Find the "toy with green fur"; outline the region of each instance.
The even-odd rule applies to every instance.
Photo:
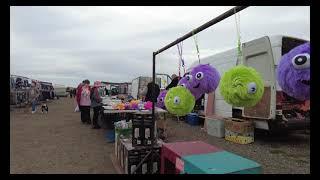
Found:
[[[168,111],[172,114],[179,116],[184,116],[190,113],[193,109],[195,105],[195,99],[194,97],[188,89],[182,86],[176,86],[178,87],[171,88],[167,93],[165,99],[165,105]]]
[[[220,92],[226,102],[236,107],[251,107],[256,105],[261,99],[263,95],[264,91],[264,82],[262,78],[258,72],[253,68],[242,65],[238,65],[224,73],[223,77],[221,78],[220,85]]]

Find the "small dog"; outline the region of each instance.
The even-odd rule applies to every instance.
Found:
[[[48,113],[48,108],[47,104],[42,104],[41,109],[41,110],[43,114],[45,110],[45,113]]]

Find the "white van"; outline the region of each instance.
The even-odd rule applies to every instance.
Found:
[[[56,97],[67,97],[69,93],[67,91],[67,87],[63,85],[55,85],[53,86],[54,90],[54,93]]]
[[[303,43],[307,42],[307,40],[279,35],[275,36],[266,36],[242,44],[243,56],[243,60],[245,65],[255,68],[262,76],[265,82],[265,91],[261,101],[256,106],[249,108],[233,107],[225,102],[220,93],[219,86],[214,93],[214,98],[209,98],[213,100],[208,102],[208,95],[205,96],[205,103],[214,103],[207,107],[212,107],[213,114],[225,117],[236,117],[253,119],[255,123],[256,128],[267,130],[283,130],[283,128],[288,129],[300,129],[309,127],[310,118],[309,114],[310,110],[309,101],[305,102],[300,102],[289,96],[284,93],[279,86],[276,79],[276,69],[281,57],[295,47]],[[235,48],[230,50],[211,56],[202,59],[200,64],[204,64],[208,63],[217,69],[221,75],[230,68],[237,65],[237,49]],[[195,61],[189,69],[199,64]]]

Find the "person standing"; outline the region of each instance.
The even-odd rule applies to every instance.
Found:
[[[174,73],[171,77],[172,79],[171,83],[166,87],[166,90],[168,90],[173,87],[176,87],[178,83],[180,78],[178,78],[180,77],[175,74]]]
[[[142,94],[144,95],[145,93],[145,99],[143,100],[148,101],[150,101],[156,103],[157,101],[157,97],[159,96],[160,92],[160,87],[156,84],[152,83],[154,82],[149,82],[147,86],[147,87]],[[155,85],[155,87],[154,91],[153,91],[152,87],[153,89],[153,85]]]
[[[29,102],[31,102],[32,108],[32,113],[33,115],[36,111],[37,98],[39,97],[40,93],[37,87],[36,86],[35,82],[32,82],[31,87],[29,93]]]
[[[102,107],[102,100],[101,96],[99,92],[99,88],[101,87],[101,82],[97,81],[95,83],[94,81],[94,86],[91,90],[91,106],[93,109],[94,114],[93,115],[93,129],[99,129],[100,127],[97,122],[98,120],[98,116]]]
[[[91,104],[90,95],[90,85],[89,87],[90,81],[88,80],[84,80],[82,86],[79,86],[79,89],[77,93],[77,101],[81,114],[81,120],[83,124],[88,123],[86,124],[91,124],[90,109]]]

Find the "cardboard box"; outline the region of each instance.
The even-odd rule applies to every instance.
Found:
[[[150,151],[150,147],[149,149],[144,147],[133,147],[130,139],[120,139],[123,148],[122,151],[122,157],[119,163],[123,165],[120,167],[124,170],[125,174],[132,174],[135,169],[143,159],[145,156]],[[160,158],[156,159],[155,159],[153,154],[151,154],[145,161],[137,170],[134,174],[152,174],[153,171],[158,174],[160,167]],[[157,141],[155,148],[156,151],[160,152],[161,147],[162,143],[161,141]],[[154,162],[159,162],[159,163],[156,163],[157,167],[158,168],[154,168]]]
[[[155,124],[153,124],[152,118],[152,114],[149,112],[139,112],[135,113],[132,123],[132,146],[136,147],[137,146],[151,146],[155,141],[156,137]]]
[[[248,144],[254,142],[254,124],[252,121],[248,121],[240,119],[233,118],[225,121],[225,138],[226,140],[240,144]]]

